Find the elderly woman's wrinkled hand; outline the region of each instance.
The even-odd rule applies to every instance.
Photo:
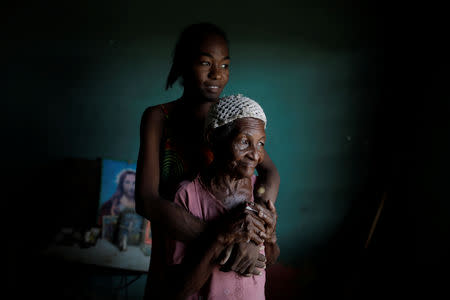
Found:
[[[261,275],[261,271],[266,268],[266,264],[267,258],[260,252],[263,246],[258,246],[253,243],[240,242],[229,246],[224,250],[223,254],[223,258],[220,264],[222,265],[221,270],[225,272],[229,271],[233,271],[243,276],[249,277],[256,275]]]

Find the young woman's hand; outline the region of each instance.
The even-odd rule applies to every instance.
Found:
[[[267,201],[265,205],[258,204],[253,202],[248,203],[248,206],[257,217],[259,221],[264,223],[264,233],[257,233],[262,237],[263,237],[266,242],[275,242],[276,240],[275,232],[277,220],[277,213],[274,205],[272,201]]]
[[[260,218],[250,210],[246,209],[248,203],[242,203],[231,210],[226,214],[223,215],[212,224],[214,232],[218,239],[225,247],[233,243],[245,242],[249,243],[251,240],[257,245],[263,245],[265,236],[265,228],[264,223],[261,218]]]

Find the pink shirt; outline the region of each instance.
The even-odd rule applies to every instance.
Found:
[[[231,299],[236,300],[265,300],[264,288],[266,275],[265,270],[261,270],[261,275],[249,277],[241,276],[232,271],[228,272],[222,272],[217,265],[213,270],[210,278],[205,284],[200,291],[188,298],[190,300],[204,300],[208,299],[219,300]],[[175,196],[175,202],[188,210],[191,214],[200,218],[206,221],[212,220],[226,212],[224,205],[218,200],[207,190],[204,187],[197,177],[194,181],[190,182],[186,181],[182,183]],[[170,240],[168,243],[168,264],[180,264],[183,259],[186,245],[178,241]],[[252,176],[252,185],[256,181],[256,176]]]

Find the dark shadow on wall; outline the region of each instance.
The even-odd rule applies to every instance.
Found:
[[[86,104],[81,103],[87,95],[88,91],[82,89],[82,85],[93,64],[93,58],[77,53],[77,49],[67,50],[73,43],[38,41],[39,45],[35,46],[33,41],[11,41],[7,48],[8,59],[1,76],[6,84],[3,94],[5,98],[4,107],[7,113],[2,120],[8,129],[5,133],[5,139],[10,142],[11,147],[2,149],[3,155],[18,160],[6,162],[10,165],[38,161],[50,160],[49,153],[56,153],[56,148],[62,152],[73,146],[72,140],[78,132],[77,127],[81,125],[78,121],[82,118],[79,107]],[[70,132],[62,130],[69,128]]]
[[[20,211],[21,222],[16,221],[14,233],[11,237],[17,243],[23,244],[18,248],[31,254],[40,250],[48,244],[62,227],[70,227],[80,229],[88,229],[96,224],[100,189],[100,179],[101,163],[100,159],[94,160],[70,158],[37,163],[30,163],[25,167],[21,166],[11,172],[12,177],[16,179],[10,186],[15,192],[17,201],[11,204],[11,210]]]
[[[8,268],[8,287],[17,299],[25,299],[30,297],[52,295],[56,291],[64,289],[65,278],[69,279],[80,275],[70,268],[64,268],[65,263],[52,262],[42,257],[42,252],[54,241],[57,234],[63,228],[70,228],[82,232],[96,225],[100,183],[100,175],[101,165],[100,160],[92,160],[72,158],[41,162],[28,162],[26,165],[22,164],[9,171],[11,181],[8,181],[10,191],[14,191],[14,197],[15,201],[8,204],[8,213],[6,218],[9,224],[14,224],[7,232]],[[57,278],[61,281],[59,285],[49,289],[52,278]],[[55,274],[55,270],[59,270],[60,274]],[[78,287],[82,289],[87,287]]]
[[[376,64],[379,72],[373,79],[377,81],[377,105],[369,163],[370,176],[367,183],[355,198],[345,220],[336,230],[334,235],[324,242],[310,259],[312,265],[298,263],[296,268],[280,267],[267,277],[280,280],[270,290],[286,296],[274,299],[321,299],[337,298],[348,299],[380,299],[386,297],[395,297],[402,299],[411,297],[440,298],[446,294],[446,274],[450,262],[449,223],[450,218],[448,182],[448,171],[450,167],[450,102],[447,91],[446,69],[449,64],[448,47],[441,42],[444,35],[444,18],[438,8],[408,6],[403,12],[395,7],[386,8],[384,27],[384,38],[379,42],[381,54]],[[387,196],[368,248],[364,247],[384,192]],[[290,284],[289,278],[294,278],[295,284]]]

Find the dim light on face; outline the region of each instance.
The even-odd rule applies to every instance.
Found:
[[[264,149],[266,138],[264,126],[264,122],[258,119],[252,118],[243,118],[235,121],[235,129],[237,133],[234,137],[231,143],[229,168],[231,173],[238,178],[251,177],[254,173],[256,166],[264,160]]]
[[[217,100],[228,82],[229,78],[229,68],[230,60],[227,42],[220,36],[215,35],[209,35],[204,39],[199,48],[197,54],[192,63],[192,67],[184,77],[184,88],[190,90],[204,98],[213,101]]]

